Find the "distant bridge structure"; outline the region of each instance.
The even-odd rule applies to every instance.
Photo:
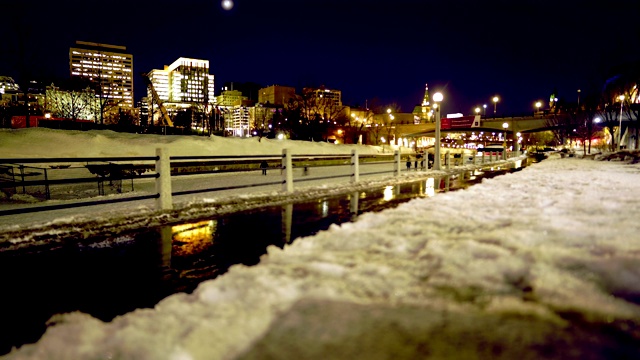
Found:
[[[441,129],[441,133],[444,137],[447,133],[476,132],[504,132],[503,123],[508,123],[507,132],[532,133],[553,130],[558,126],[552,124],[560,124],[569,123],[564,119],[569,115],[563,114],[535,114],[537,115],[506,117],[482,117],[480,123],[480,127],[472,127],[464,128],[460,127],[448,129]],[[428,123],[424,124],[396,124],[396,129],[395,134],[399,137],[431,137],[435,136],[435,123]],[[624,126],[629,120],[627,115],[623,114],[622,122]]]

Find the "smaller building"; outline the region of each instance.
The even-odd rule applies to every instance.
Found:
[[[250,111],[248,107],[239,105],[235,105],[231,110],[231,123],[229,128],[232,132],[234,136],[243,137],[250,136]]]
[[[14,79],[8,76],[0,76],[0,95],[8,93],[15,93],[20,91],[20,89],[17,83],[15,83]]]
[[[294,99],[296,95],[295,92],[295,88],[286,86],[274,85],[264,88],[260,88],[258,98],[258,103],[262,104],[266,104],[281,105],[283,106],[289,102],[289,100]]]
[[[220,95],[216,97],[216,102],[218,106],[230,107],[237,106],[247,106],[248,98],[241,93],[243,92],[236,90],[223,90]]]
[[[303,88],[303,95],[314,99],[318,102],[322,102],[323,106],[332,107],[342,108],[341,94],[341,90],[336,90],[328,89],[323,86],[319,88]]]

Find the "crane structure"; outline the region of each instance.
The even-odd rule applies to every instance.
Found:
[[[168,126],[173,127],[173,122],[169,116],[168,112],[158,94],[157,93],[149,76],[147,73],[143,73],[142,76],[145,81],[147,86],[152,94],[153,100],[157,105],[162,115],[164,125]]]

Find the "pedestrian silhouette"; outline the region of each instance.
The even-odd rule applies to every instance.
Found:
[[[411,159],[412,158],[408,157],[407,158],[406,164],[407,170],[410,170],[411,166]]]
[[[267,171],[268,165],[266,161],[264,160],[260,163],[260,167],[262,170],[262,175],[267,175]]]

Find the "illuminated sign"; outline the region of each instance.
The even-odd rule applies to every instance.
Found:
[[[450,118],[441,118],[441,129],[454,129],[459,128],[463,129],[467,128],[480,127],[480,115],[472,115],[470,116],[465,116]]]

